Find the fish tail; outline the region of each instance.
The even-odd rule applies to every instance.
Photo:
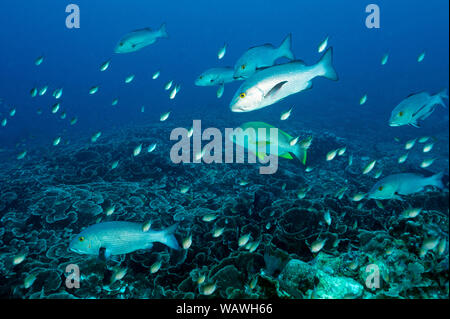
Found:
[[[332,64],[333,51],[333,47],[329,47],[317,64],[317,68],[321,69],[320,75],[331,80],[337,81],[338,80],[338,76]]]
[[[445,109],[447,107],[443,99],[449,99],[447,91],[447,89],[443,89],[442,91],[437,94],[436,95],[436,104],[442,105]]]
[[[303,165],[306,165],[307,153],[307,149],[302,147],[298,144],[297,143],[294,147],[294,149],[292,152],[295,156],[295,157],[301,161]]]
[[[178,243],[174,234],[179,224],[175,224],[161,231],[158,237],[157,241],[171,248],[176,250],[180,249],[180,247]]]
[[[292,37],[291,33],[289,33],[283,41],[278,49],[280,53],[280,55],[287,58],[291,60],[295,60],[294,55],[291,49]]]
[[[443,172],[440,172],[428,178],[427,185],[435,186],[436,187],[440,189],[444,189],[444,187],[445,187],[443,182],[444,174]]]
[[[159,30],[160,34],[160,36],[164,38],[168,38],[168,34],[166,30],[166,23],[164,23],[160,26]]]

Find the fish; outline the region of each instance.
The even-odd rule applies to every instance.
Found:
[[[75,125],[77,123],[78,119],[77,117],[73,117],[70,122],[70,125]]]
[[[171,98],[169,99],[174,99],[176,95],[179,91],[180,89],[180,85],[176,85],[171,92],[169,96]]]
[[[207,284],[203,286],[202,287],[202,294],[205,295],[211,295],[215,292],[217,285],[216,287],[216,283],[209,283],[211,284]]]
[[[227,46],[226,42],[219,50],[217,55],[219,60],[223,58],[225,56],[227,47]]]
[[[35,281],[37,277],[36,274],[32,273],[28,275],[24,280],[24,288],[27,289],[31,287]]]
[[[317,77],[324,77],[337,82],[338,76],[332,65],[333,48],[330,47],[316,65],[307,66],[304,62],[299,60],[279,65],[273,66],[257,72],[252,76],[244,81],[238,89],[230,103],[231,112],[248,112],[260,109],[276,103],[293,94],[312,88],[312,84],[311,80]]]
[[[1,122],[1,126],[5,127],[7,124],[7,118],[4,118]]]
[[[434,143],[430,142],[432,143],[426,143],[428,144],[424,145],[423,150],[424,153],[427,153],[431,151],[434,145]]]
[[[218,216],[215,214],[207,214],[203,216],[202,219],[203,221],[208,222],[214,221]]]
[[[30,94],[32,98],[33,96],[33,98],[37,96],[38,92],[37,88],[32,88],[34,89],[31,89]]]
[[[389,124],[391,127],[395,127],[409,125],[419,128],[420,126],[419,121],[422,121],[429,117],[434,111],[436,105],[441,105],[446,109],[446,105],[443,99],[448,99],[447,89],[445,89],[433,96],[426,92],[411,94],[396,106],[391,113]]]
[[[163,261],[159,260],[157,261],[151,265],[150,269],[150,273],[153,273],[151,274],[158,272],[160,270],[162,263],[162,262]]]
[[[273,66],[278,59],[284,57],[290,60],[294,60],[294,55],[291,49],[292,35],[288,34],[278,48],[277,48],[271,44],[266,44],[249,48],[236,62],[234,68],[234,77],[239,78],[248,78],[261,68]]]
[[[166,25],[164,22],[157,31],[150,28],[146,28],[133,31],[125,35],[119,42],[113,51],[118,54],[122,54],[134,52],[138,51],[154,43],[161,38],[168,38],[168,34],[166,30]]]
[[[273,155],[288,159],[293,159],[293,155],[305,165],[307,157],[307,149],[298,144],[290,145],[290,141],[294,138],[280,129],[277,130],[277,134],[270,134],[270,128],[276,129],[274,126],[263,122],[246,122],[240,126],[242,131],[235,129],[233,135],[228,135],[228,138],[236,144],[243,147],[256,154],[261,160],[267,154]],[[265,134],[259,134],[259,129],[265,129]],[[270,147],[268,146],[275,145],[275,147]]]
[[[377,179],[382,175],[383,170],[381,169],[379,169],[379,170],[375,172],[374,178]]]
[[[289,142],[290,146],[293,146],[298,143],[300,137],[298,136],[294,138]]]
[[[195,86],[215,86],[236,81],[237,79],[234,78],[234,69],[230,67],[218,67],[216,68],[212,68],[208,69],[200,74],[195,80]]]
[[[340,156],[344,155],[346,151],[346,147],[343,147],[338,149],[338,154],[336,155]]]
[[[112,170],[118,167],[119,163],[119,161],[117,160],[115,161],[111,164],[111,170]]]
[[[22,151],[22,152],[18,154],[16,158],[18,159],[16,160],[20,160],[24,158],[25,158],[25,157],[27,153],[27,151]]]
[[[429,139],[431,137],[427,136],[422,136],[424,137],[419,138],[418,142],[421,143],[426,143]]]
[[[340,201],[343,197],[343,196],[347,190],[349,188],[346,186],[344,186],[338,190],[334,196],[335,197],[339,199]]]
[[[213,236],[215,238],[216,238],[220,237],[223,233],[225,229],[224,227],[220,228],[215,228],[213,231],[212,237]]]
[[[423,52],[418,56],[417,60],[419,63],[423,61],[425,57],[426,53],[424,52]]]
[[[142,226],[142,231],[145,232],[149,231],[151,227],[152,223],[151,221],[149,221],[145,222]]]
[[[59,109],[61,104],[59,103],[55,103],[52,107],[52,112],[53,114],[57,113]]]
[[[433,163],[436,159],[437,158],[431,158],[429,159],[425,159],[420,165],[421,168],[426,168],[432,165]]]
[[[132,74],[130,75],[125,78],[125,83],[128,84],[132,82],[134,80],[135,76],[136,75]]]
[[[100,67],[100,71],[102,72],[106,71],[109,67],[111,62],[111,60],[107,60],[109,61],[105,61]]]
[[[180,193],[184,194],[188,192],[190,188],[189,186],[182,186],[180,189]]]
[[[385,65],[388,61],[389,57],[389,54],[387,53],[385,54],[384,54],[381,60],[381,65]]]
[[[171,81],[167,82],[164,88],[166,91],[170,89],[172,87],[173,81],[172,79]]]
[[[11,109],[9,113],[9,114],[12,118],[16,113],[16,109]]]
[[[374,167],[376,163],[376,160],[372,160],[369,164],[367,164],[363,171],[363,174],[368,174]]]
[[[160,121],[162,122],[167,120],[170,114],[170,110],[169,112],[163,113],[160,117]]]
[[[115,269],[111,277],[111,283],[113,283],[120,280],[124,278],[127,272],[127,268],[122,268],[118,267],[120,268]]]
[[[398,163],[401,164],[405,162],[407,160],[409,153],[405,153],[405,154],[399,157],[398,159]]]
[[[180,247],[173,233],[176,231],[177,224],[171,226],[165,229],[159,230],[149,230],[143,233],[142,224],[122,221],[114,221],[112,222],[103,222],[90,226],[73,238],[69,245],[69,249],[76,253],[86,255],[102,255],[106,258],[112,256],[126,254],[142,249],[151,249],[154,242],[158,242],[178,251]]]
[[[36,58],[35,63],[36,66],[38,66],[42,64],[44,60],[44,56],[38,56],[40,57]]]
[[[135,157],[139,155],[141,152],[142,148],[142,144],[138,145],[133,151],[133,156],[135,156]]]
[[[89,93],[91,95],[92,95],[98,92],[99,88],[99,86],[94,86],[90,88]]]
[[[324,219],[326,224],[329,226],[331,225],[331,216],[329,211],[326,211],[324,214]]]
[[[326,155],[326,160],[329,161],[333,160],[335,158],[338,151],[338,149],[333,150],[329,151]]]
[[[115,209],[115,206],[109,206],[106,210],[105,212],[106,216],[110,216],[114,213]]]
[[[59,137],[55,138],[55,140],[53,141],[53,145],[56,146],[60,143],[61,139],[61,137]]]
[[[291,109],[287,111],[282,113],[280,117],[280,120],[287,120],[290,116],[293,109],[293,106]]]
[[[116,106],[118,104],[119,100],[120,99],[116,98],[112,101],[111,105],[114,106]]]
[[[375,184],[368,193],[368,197],[372,199],[395,199],[402,200],[401,196],[409,195],[423,191],[428,186],[432,186],[442,190],[444,186],[442,179],[444,175],[442,172],[429,177],[425,177],[421,175],[413,173],[403,173],[390,175],[382,179]]]
[[[53,97],[56,99],[60,99],[63,93],[63,88],[58,88],[60,89],[55,89],[55,91],[53,93]]]
[[[238,246],[240,247],[245,246],[248,242],[251,236],[250,232],[249,234],[242,235],[238,240]]]
[[[192,241],[192,235],[189,235],[189,236],[184,239],[183,238],[182,245],[183,249],[189,249],[191,247]]]
[[[320,239],[318,239],[312,243],[310,247],[310,251],[313,253],[318,253],[324,246],[327,239],[318,240]]]
[[[160,76],[160,71],[156,71],[152,76],[152,79],[155,80]]]
[[[417,140],[417,138],[414,138],[416,139],[408,140],[405,145],[405,150],[409,150],[413,148]]]
[[[318,48],[318,52],[320,53],[324,51],[328,45],[329,36],[327,36],[320,44]]]
[[[45,95],[48,89],[48,86],[47,85],[43,87],[39,90],[39,96],[41,96]]]
[[[23,262],[25,259],[27,255],[26,253],[20,253],[16,255],[15,255],[13,259],[13,265],[17,265]]]
[[[352,199],[353,201],[358,202],[362,200],[362,199],[366,197],[367,194],[362,193],[358,193],[354,195]]]
[[[365,94],[365,95],[361,97],[359,103],[360,105],[364,105],[366,103],[367,99],[367,94]]]
[[[402,217],[407,218],[414,218],[419,215],[422,210],[422,208],[408,208],[401,213]]]
[[[99,137],[101,136],[101,132],[98,132],[94,134],[91,138],[91,142],[96,142]]]
[[[157,144],[156,143],[152,143],[154,144],[149,145],[147,149],[148,154],[149,153],[153,152],[156,148]]]

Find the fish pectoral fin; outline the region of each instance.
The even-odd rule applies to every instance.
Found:
[[[290,153],[286,153],[278,156],[286,159],[293,159],[293,157]]]
[[[273,87],[269,90],[269,92],[263,97],[266,98],[275,94],[289,81],[283,81],[278,83]]]
[[[419,123],[416,121],[412,122],[411,121],[410,125],[416,127],[416,128],[420,128],[421,127]]]
[[[309,90],[313,88],[313,85],[311,81],[309,81],[308,83],[307,81],[307,85],[305,89],[305,90]]]

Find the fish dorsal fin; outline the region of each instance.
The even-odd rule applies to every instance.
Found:
[[[147,31],[151,31],[153,30],[149,27],[145,28],[139,29],[132,31],[132,33],[137,32]]]
[[[251,51],[250,50],[263,47],[268,48],[275,48],[272,44],[268,43],[266,43],[266,44],[254,46],[250,47],[247,51]]]
[[[275,86],[270,89],[264,97],[266,98],[277,93],[281,87],[287,83],[289,81],[282,81],[278,83]]]
[[[417,91],[419,92],[414,92],[408,95],[406,98],[408,98],[412,96],[424,93],[427,93],[424,91]]]

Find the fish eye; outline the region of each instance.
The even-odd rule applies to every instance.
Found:
[[[247,93],[242,92],[244,93],[242,93],[238,96],[240,96],[240,98],[245,98],[246,94]]]
[[[244,70],[246,67],[245,63],[244,65],[241,65],[241,69]]]
[[[203,79],[203,76],[200,76],[199,79]]]
[[[82,242],[86,239],[83,237],[79,237],[79,241]]]
[[[122,42],[118,45],[123,46],[125,44]]]
[[[210,83],[213,83],[215,81],[212,79],[211,78]]]
[[[379,186],[378,189],[380,191],[384,190],[383,189],[383,186]]]
[[[399,116],[403,116],[404,112],[403,114],[403,111],[402,111],[398,113]]]

